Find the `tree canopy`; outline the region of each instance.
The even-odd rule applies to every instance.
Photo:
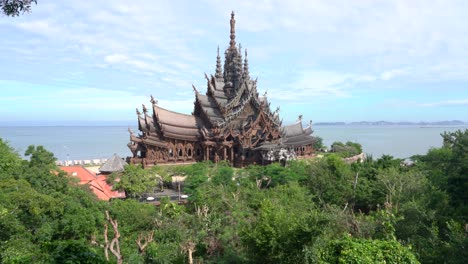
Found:
[[[0,8],[2,11],[2,13],[8,16],[13,16],[11,17],[18,16],[26,12],[30,12],[31,11],[32,3],[37,4],[37,0],[0,0]]]
[[[0,263],[251,263],[468,263],[466,217],[466,195],[463,188],[467,181],[468,131],[443,134],[444,147],[429,150],[427,154],[414,157],[415,165],[411,167],[403,166],[401,160],[385,155],[378,159],[369,159],[361,163],[346,164],[340,155],[332,154],[319,159],[294,161],[285,167],[275,164],[236,169],[224,163],[200,163],[182,166],[155,167],[146,170],[136,166],[127,166],[122,174],[114,175],[110,180],[117,180],[115,187],[131,193],[131,197],[152,188],[159,179],[167,181],[172,174],[186,176],[184,192],[190,195],[187,205],[179,205],[166,198],[161,200],[158,206],[131,198],[106,202],[99,201],[86,186],[81,186],[56,167],[54,155],[40,146],[30,146],[26,152],[28,160],[24,160],[4,141],[0,139]]]

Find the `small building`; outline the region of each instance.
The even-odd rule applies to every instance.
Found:
[[[120,172],[124,170],[125,165],[127,165],[127,164],[121,157],[116,154],[115,154],[110,158],[99,168],[99,172],[103,174],[110,174],[114,172]]]
[[[79,179],[79,184],[88,184],[91,191],[101,200],[109,201],[110,199],[119,198],[126,198],[125,192],[113,191],[112,189],[112,185],[109,185],[106,181],[107,178],[106,175],[99,175],[99,176],[85,168],[81,166],[61,166],[60,169],[65,172],[70,176],[75,177]]]

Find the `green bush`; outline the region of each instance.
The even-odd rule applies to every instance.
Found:
[[[331,147],[331,151],[335,153],[336,153],[342,157],[349,157],[357,155],[363,152],[362,147],[359,143],[354,143],[349,141],[345,144],[341,142],[334,142]]]
[[[318,255],[313,257],[308,261],[322,263],[340,263],[347,264],[370,263],[393,264],[399,264],[404,263],[411,264],[420,263],[416,258],[409,248],[402,245],[397,240],[377,240],[353,238],[349,237],[344,237],[343,239],[335,240],[331,240],[322,250],[318,250]]]

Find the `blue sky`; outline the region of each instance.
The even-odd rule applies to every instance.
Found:
[[[273,108],[281,106],[281,115],[285,122],[293,122],[299,114],[315,122],[375,120],[406,121],[468,120],[468,42],[468,1],[409,1],[405,0],[377,1],[332,1],[328,0],[302,1],[239,0],[235,1],[129,1],[123,0],[101,1],[75,1],[39,0],[30,13],[15,18],[0,16],[0,124],[31,123],[59,124],[96,122],[100,121],[133,124],[136,120],[135,108],[144,103],[148,105],[151,93],[163,107],[186,113],[192,112],[194,99],[192,83],[201,91],[206,91],[205,73],[214,75],[217,45],[223,53],[229,42],[229,20],[232,9],[236,14],[237,42],[247,49],[251,75],[258,78],[258,88],[261,93],[267,91]]]

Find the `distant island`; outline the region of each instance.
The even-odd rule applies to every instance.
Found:
[[[425,126],[459,126],[468,125],[468,123],[458,120],[452,120],[451,121],[447,121],[425,122],[400,122],[378,121],[372,121],[346,122],[318,122],[314,124],[317,126],[329,126],[333,125],[340,126],[347,125],[370,126],[384,126],[399,125],[403,125],[408,126],[406,125]]]

